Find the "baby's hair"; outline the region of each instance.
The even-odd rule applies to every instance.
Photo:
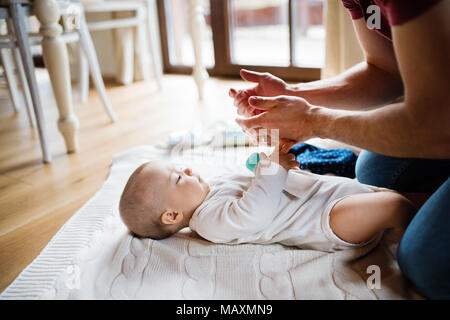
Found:
[[[122,193],[119,205],[119,210],[122,220],[132,233],[139,237],[151,238],[157,240],[165,238],[173,234],[173,233],[167,226],[163,225],[159,218],[164,208],[159,208],[157,204],[160,201],[156,201],[156,189],[146,193],[145,197],[137,192],[137,181],[139,176],[148,165],[151,162],[146,162],[137,168],[132,174],[128,180],[126,185]]]

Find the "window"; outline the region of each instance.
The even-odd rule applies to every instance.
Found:
[[[290,61],[289,40],[289,0],[265,1],[250,1],[230,0],[230,18],[231,22],[230,26],[231,58],[231,63],[242,65],[262,65],[289,66]]]
[[[325,41],[325,32],[323,22],[323,0],[202,0],[206,25],[203,42],[203,54],[208,71],[211,75],[226,76],[237,76],[241,67],[259,71],[267,71],[286,79],[302,81],[315,80],[320,77],[320,69],[324,63]],[[192,44],[189,32],[189,5],[187,0],[158,0],[158,6],[165,72],[190,73],[194,62]]]
[[[167,43],[168,60],[171,65],[178,66],[193,66],[194,62],[194,57],[191,37],[189,31],[189,2],[186,0],[167,0],[163,2],[164,7],[166,35]],[[205,14],[205,19],[207,22],[204,34],[203,45],[204,53],[203,51],[204,62],[207,67],[214,67],[214,56],[212,36],[212,30],[210,25],[209,0],[203,0],[202,4]]]

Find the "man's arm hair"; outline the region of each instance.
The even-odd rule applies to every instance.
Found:
[[[404,95],[403,85],[396,59],[392,42],[384,38],[380,35],[372,30],[368,29],[363,18],[361,18],[353,21],[355,31],[364,55],[364,61],[354,66],[340,74],[333,77],[312,82],[300,84],[294,88],[294,94],[304,98],[313,104],[335,109],[358,110],[365,110],[387,104]]]
[[[382,154],[401,157],[434,158],[450,158],[450,93],[449,86],[450,64],[448,57],[450,56],[450,3],[446,1],[441,1],[429,10],[412,20],[402,25],[393,27],[392,32],[395,52],[405,89],[405,101],[400,103],[388,105],[374,110],[362,112],[336,111],[325,108],[318,109],[317,116],[318,137],[331,138]]]

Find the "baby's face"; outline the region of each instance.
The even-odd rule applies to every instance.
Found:
[[[194,173],[190,168],[183,168],[169,163],[157,162],[150,162],[146,169],[147,181],[152,184],[152,188],[157,188],[158,192],[161,192],[161,198],[162,204],[166,209],[181,212],[189,218],[195,210],[205,199],[210,189],[209,185],[199,175]]]

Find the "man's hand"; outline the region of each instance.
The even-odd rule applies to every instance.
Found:
[[[237,108],[237,112],[239,115],[250,116],[256,115],[263,112],[249,105],[248,100],[251,96],[258,96],[271,97],[286,94],[288,86],[283,80],[269,73],[262,73],[241,69],[240,74],[243,79],[247,81],[257,83],[255,87],[249,89],[237,90],[232,88],[229,90],[229,94],[234,100],[234,104]]]
[[[254,141],[259,144],[266,143],[269,145],[274,145],[281,141],[285,142],[290,141],[290,146],[316,136],[315,131],[319,125],[315,120],[315,115],[320,108],[310,104],[303,98],[288,96],[266,97],[253,96],[249,100],[250,106],[258,110],[262,111],[262,113],[246,118],[238,117],[236,121],[250,137],[252,141]],[[274,136],[279,137],[276,141],[272,141]],[[274,135],[274,130],[279,130],[277,135]],[[266,129],[265,131],[260,129]]]

